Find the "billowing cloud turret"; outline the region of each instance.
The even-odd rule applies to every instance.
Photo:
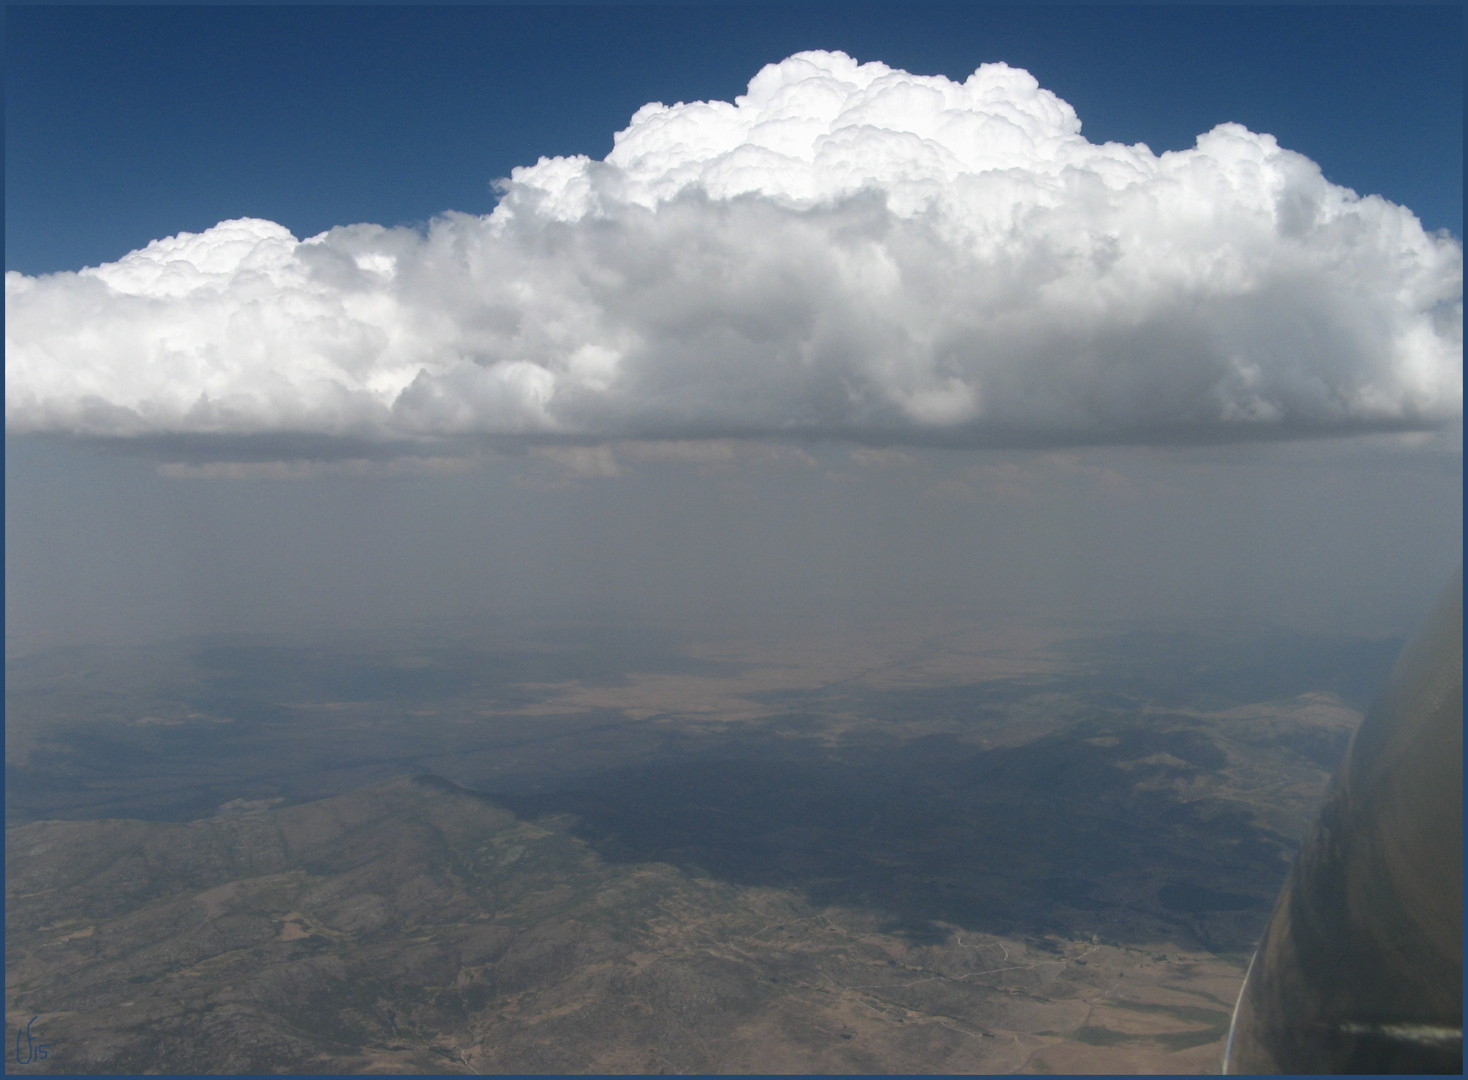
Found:
[[[100,267],[39,277],[6,274],[6,419],[8,431],[120,436],[300,434],[390,441],[470,435],[591,439],[798,434],[877,441],[986,445],[1259,438],[1432,426],[1461,416],[1461,244],[1426,232],[1407,209],[1330,184],[1312,161],[1234,123],[1201,134],[1194,149],[1155,155],[1146,147],[1088,143],[1073,110],[1024,71],[990,63],[961,84],[813,51],[764,68],[737,101],[643,106],[604,161],[559,157],[514,170],[492,215],[445,214],[423,232],[351,224],[299,242],[281,225],[247,218],[168,238]]]

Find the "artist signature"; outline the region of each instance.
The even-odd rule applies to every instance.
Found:
[[[18,1029],[15,1044],[15,1062],[20,1065],[27,1065],[39,1059],[46,1059],[48,1055],[50,1043],[36,1041],[31,1034],[31,1027],[38,1017],[33,1016],[23,1029]],[[25,1045],[23,1051],[22,1044],[23,1037]]]

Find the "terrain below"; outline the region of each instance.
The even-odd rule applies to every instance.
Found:
[[[810,1073],[1213,1072],[1247,958],[1331,770],[1360,716],[1364,686],[1385,672],[1392,644],[1197,633],[1105,635],[945,626],[783,639],[693,641],[577,630],[498,650],[441,640],[309,648],[256,643],[45,657],[10,666],[7,760],[7,1020],[49,1047],[28,1072]]]

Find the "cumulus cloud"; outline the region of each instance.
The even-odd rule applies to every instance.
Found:
[[[1221,124],[1178,153],[1086,141],[1074,110],[1020,69],[986,63],[962,83],[811,51],[762,69],[736,101],[643,106],[605,159],[547,158],[512,172],[491,215],[444,214],[423,231],[350,224],[300,242],[279,224],[247,218],[161,240],[105,266],[39,277],[6,274],[7,430],[140,439],[288,437],[409,445],[463,439],[568,442],[781,436],[845,438],[871,444],[1038,445],[1204,441],[1429,428],[1461,416],[1461,244],[1426,232],[1406,208],[1329,183],[1312,161],[1236,124]]]

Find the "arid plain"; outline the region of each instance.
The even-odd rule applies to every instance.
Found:
[[[1116,627],[932,620],[827,626],[552,625],[528,631],[450,624],[330,640],[212,639],[127,650],[74,650],[10,659],[7,692],[7,1017],[50,1048],[27,1072],[824,1072],[1213,1072],[1247,957],[1327,778],[1399,644],[1238,627]]]

